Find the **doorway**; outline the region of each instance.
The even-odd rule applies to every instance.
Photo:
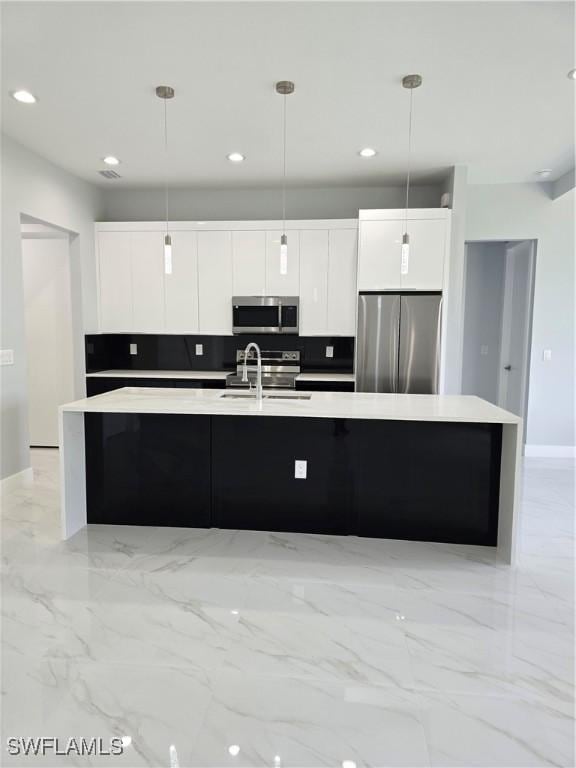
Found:
[[[28,406],[29,438],[31,447],[59,447],[58,425],[58,406],[74,399],[74,364],[70,248],[70,233],[26,217],[21,218],[22,257],[28,384]]]
[[[515,240],[511,241],[476,241],[466,243],[462,389],[463,394],[472,394],[483,398],[526,419],[528,398],[534,284],[536,257],[536,240]]]

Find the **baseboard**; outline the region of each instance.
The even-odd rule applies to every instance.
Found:
[[[4,493],[10,492],[22,487],[30,487],[33,483],[33,470],[31,466],[19,472],[2,479],[0,482],[0,490]]]
[[[552,445],[526,444],[524,450],[524,455],[527,457],[565,458],[576,458],[576,446],[564,445]]]

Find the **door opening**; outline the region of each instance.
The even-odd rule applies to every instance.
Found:
[[[58,447],[58,406],[74,399],[74,365],[70,251],[70,233],[22,216],[21,228],[27,363],[28,375],[28,412],[30,447]]]
[[[466,242],[462,392],[479,396],[526,419],[528,398],[536,249],[536,240],[517,240],[511,241]]]

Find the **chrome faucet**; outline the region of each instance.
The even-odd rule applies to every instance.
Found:
[[[249,351],[254,347],[257,357],[257,376],[255,397],[257,403],[262,404],[262,369],[261,352],[257,343],[249,342],[244,351],[244,358],[242,382],[247,383],[248,381],[247,364]]]

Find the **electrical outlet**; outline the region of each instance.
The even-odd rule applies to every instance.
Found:
[[[0,365],[14,365],[14,353],[12,349],[5,349],[0,351]]]
[[[307,460],[295,460],[295,475],[294,475],[296,479],[307,479]]]
[[[130,355],[137,355],[138,353],[137,344],[135,343],[131,343],[130,346]]]
[[[333,358],[334,354],[334,347],[332,346],[326,346],[326,358]]]
[[[552,350],[550,349],[544,349],[542,359],[547,362],[552,360]]]
[[[203,354],[203,344],[199,344],[201,343],[195,345],[195,354],[198,356],[202,356]]]

